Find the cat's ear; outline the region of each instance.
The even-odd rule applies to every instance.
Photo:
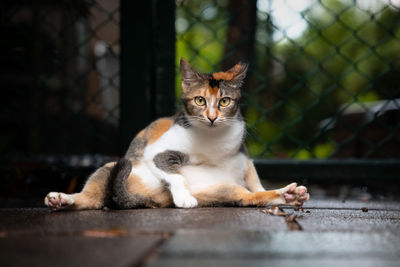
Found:
[[[199,82],[201,79],[200,75],[194,70],[186,59],[182,58],[181,57],[180,63],[180,67],[182,79],[182,86],[183,92],[187,91],[191,86]]]
[[[228,73],[232,78],[227,82],[230,83],[232,87],[237,88],[238,88],[242,85],[247,73],[248,68],[248,64],[243,62],[238,62],[237,64],[227,71],[225,72]]]

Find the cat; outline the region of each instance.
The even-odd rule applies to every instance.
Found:
[[[183,57],[180,62],[182,81],[182,111],[172,117],[158,119],[136,135],[123,158],[118,161],[106,164],[91,175],[80,193],[70,194],[51,192],[45,198],[45,205],[54,210],[71,209],[77,210],[86,209],[99,209],[106,207],[119,209],[168,207],[189,208],[211,206],[242,206],[301,205],[310,198],[306,187],[292,183],[280,189],[266,191],[261,184],[257,173],[252,161],[249,157],[244,143],[245,133],[245,124],[239,109],[240,90],[248,68],[247,64],[240,62],[227,71],[210,74],[197,73]]]

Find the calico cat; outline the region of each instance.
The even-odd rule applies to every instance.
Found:
[[[301,205],[310,198],[307,189],[294,183],[279,189],[266,191],[261,184],[254,166],[246,151],[244,143],[245,131],[245,123],[241,116],[238,104],[241,93],[240,89],[246,74],[248,65],[240,62],[228,71],[209,74],[201,74],[195,71],[185,59],[181,59],[180,64],[182,79],[182,94],[183,110],[173,117],[158,119],[136,135],[131,143],[125,157],[118,161],[106,164],[91,175],[80,193],[70,194],[51,192],[45,198],[45,204],[53,210],[68,209],[99,209],[106,206],[121,209],[145,207],[167,207],[190,208],[201,206],[256,206],[279,205]]]

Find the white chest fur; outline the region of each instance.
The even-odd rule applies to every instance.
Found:
[[[208,163],[214,165],[220,161],[221,161],[236,154],[240,147],[243,141],[244,129],[244,125],[242,122],[238,122],[225,128],[217,129],[219,128],[202,129],[190,128],[188,134],[191,141],[189,145],[190,149],[188,153],[191,157],[191,164]]]
[[[145,160],[149,161],[153,159],[154,155],[169,150],[179,151],[189,156],[189,164],[182,168],[182,172],[191,191],[194,191],[215,184],[223,182],[232,182],[238,184],[243,184],[243,180],[247,167],[246,155],[237,152],[242,144],[245,127],[243,122],[238,121],[228,126],[205,129],[200,129],[195,127],[185,128],[178,125],[174,125],[157,141],[145,149],[144,156]]]
[[[152,159],[146,157],[146,155],[153,156],[157,153],[169,150],[179,151],[188,155],[190,159],[190,163],[193,164],[205,163],[214,165],[217,161],[236,154],[242,144],[244,132],[244,122],[237,121],[231,125],[223,127],[219,127],[207,129],[195,128],[196,127],[185,128],[178,125],[174,125],[158,140],[153,144],[149,146],[145,149],[145,159],[150,160]]]

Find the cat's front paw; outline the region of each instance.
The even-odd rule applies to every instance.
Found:
[[[70,196],[66,194],[62,193],[55,192],[51,192],[45,197],[44,201],[45,205],[52,209],[53,210],[58,210],[63,209],[73,204],[74,203],[74,199]]]
[[[181,208],[193,208],[197,206],[198,204],[197,200],[192,196],[190,194],[186,194],[184,195],[179,195],[175,197],[174,198],[174,203],[176,207]]]
[[[286,205],[291,205],[300,206],[310,198],[310,196],[305,186],[297,186],[297,183],[292,183],[287,186],[278,190],[279,193],[284,200]]]

